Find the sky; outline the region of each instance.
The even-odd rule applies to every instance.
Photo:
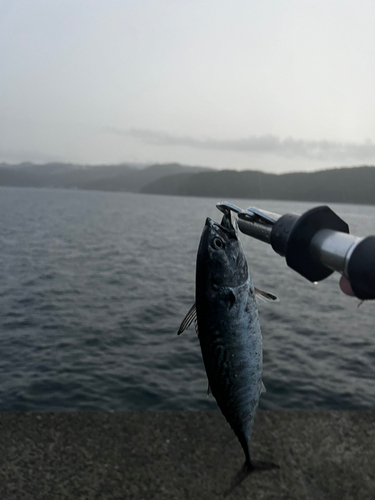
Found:
[[[319,170],[334,167],[375,164],[375,2],[371,0],[256,0],[0,0],[0,160],[12,163],[61,161],[85,164],[146,163],[178,162],[183,164],[242,170],[249,169],[276,173]]]

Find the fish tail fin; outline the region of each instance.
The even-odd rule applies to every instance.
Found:
[[[247,462],[245,462],[243,466],[234,477],[231,482],[230,486],[224,493],[224,498],[227,498],[253,471],[254,470],[249,470],[249,467]]]
[[[234,477],[231,482],[230,487],[226,490],[224,494],[224,498],[228,497],[248,476],[256,472],[275,469],[280,469],[279,465],[272,462],[262,461],[258,461],[254,462],[250,461],[246,461],[238,473]]]

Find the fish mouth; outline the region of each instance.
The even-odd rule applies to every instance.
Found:
[[[206,226],[210,227],[213,229],[218,229],[223,231],[227,234],[232,236],[237,234],[237,230],[234,224],[232,219],[227,217],[225,214],[223,217],[222,223],[220,224],[208,217],[207,216],[206,222]],[[223,222],[227,224],[225,226]]]

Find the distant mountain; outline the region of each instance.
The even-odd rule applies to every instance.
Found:
[[[177,163],[152,165],[140,167],[133,164],[89,166],[71,164],[53,163],[38,166],[27,162],[15,166],[2,163],[0,167],[0,186],[75,188],[87,190],[137,192],[152,194],[197,196],[224,198],[271,199],[304,201],[375,204],[375,167],[366,166],[347,168],[339,168],[309,173],[269,174],[258,171],[249,171],[217,170],[201,167],[184,166]]]
[[[72,164],[51,163],[43,165],[37,165],[29,163],[24,163],[17,165],[10,165],[2,163],[0,167],[0,186],[44,187],[65,188],[76,188],[89,190],[118,191],[138,192],[145,186],[163,177],[179,173],[192,172],[196,173],[207,170],[208,168],[183,166],[176,163],[138,167],[133,164],[89,166],[76,165]]]
[[[202,167],[195,167],[185,166],[175,163],[171,164],[158,164],[152,165],[143,169],[129,169],[126,171],[119,172],[114,176],[99,179],[88,182],[81,188],[86,189],[91,189],[109,191],[122,191],[139,192],[147,185],[165,177],[178,174],[184,174],[187,172],[192,172],[196,173],[208,170]]]
[[[187,189],[191,177],[199,176],[200,173],[184,172],[186,173],[181,173],[162,177],[149,184],[148,184],[139,191],[146,194],[180,195],[191,196],[207,196],[204,194],[199,194],[199,187],[196,191],[192,189],[190,194],[189,190],[191,189]],[[205,178],[198,177],[203,183]]]
[[[174,175],[159,179],[144,187],[141,192],[146,193],[171,195],[200,196],[220,198],[273,199],[286,200],[349,203],[370,204],[375,204],[375,167],[365,167],[339,168],[309,173],[294,173],[278,175],[274,174],[268,174],[258,171],[234,171],[230,170],[202,172],[195,174],[184,174]]]
[[[43,187],[44,185],[43,179],[33,173],[26,172],[15,168],[4,167],[0,164],[0,186],[31,187]]]

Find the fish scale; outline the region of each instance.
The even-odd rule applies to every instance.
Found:
[[[203,311],[200,307],[200,300],[196,302],[198,327],[200,334],[200,343],[206,371],[213,395],[226,419],[236,432],[249,433],[258,403],[261,386],[262,360],[261,353],[261,346],[262,342],[254,295],[249,293],[252,284],[249,276],[244,284],[236,288],[231,287],[231,291],[235,294],[236,298],[234,306],[228,310],[223,299],[229,294],[225,287],[216,293],[210,290],[204,304]],[[201,278],[197,276],[197,287],[201,287]],[[246,443],[246,449],[245,454],[249,454],[249,443]],[[216,307],[217,303],[221,304],[221,314]],[[218,313],[211,316],[207,311],[214,311]]]

